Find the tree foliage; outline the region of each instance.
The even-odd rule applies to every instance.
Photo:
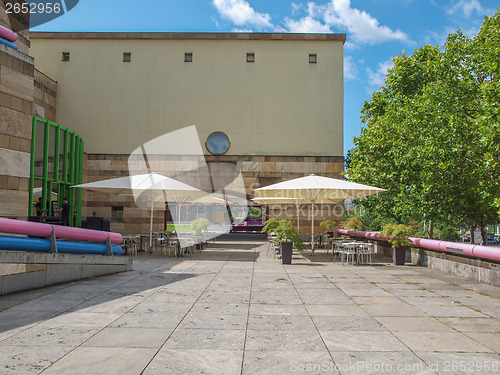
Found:
[[[354,140],[355,147],[350,151],[348,176],[354,181],[387,188],[388,192],[364,199],[363,205],[393,219],[398,223],[407,223],[414,220],[452,224],[478,225],[482,228],[497,215],[498,208],[494,199],[500,197],[500,138],[499,118],[500,102],[499,70],[500,65],[500,11],[491,17],[486,17],[478,35],[471,40],[460,31],[449,36],[442,50],[438,47],[426,45],[408,56],[403,52],[393,59],[394,67],[388,72],[384,86],[373,94],[372,98],[363,104],[361,120],[367,125]]]
[[[349,217],[347,220],[340,222],[340,226],[346,229],[357,230],[362,230],[366,228],[366,227],[361,218],[357,216],[353,217]]]
[[[208,219],[204,218],[199,218],[191,222],[191,232],[196,235],[200,235],[203,231],[206,231],[210,225],[210,221]]]

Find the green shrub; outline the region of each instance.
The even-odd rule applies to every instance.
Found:
[[[273,241],[274,243],[287,242],[293,242],[293,247],[299,250],[305,250],[305,246],[299,234],[298,234],[291,221],[285,220],[269,219],[266,224],[262,230],[262,232],[271,233],[277,234]]]
[[[279,220],[273,218],[268,220],[267,220],[265,225],[262,230],[261,233],[267,233],[267,234],[275,232],[276,228],[279,226],[280,222]]]
[[[332,220],[324,220],[326,221],[322,221],[320,224],[321,227],[324,227],[326,232],[335,232],[335,230],[338,226],[338,224],[336,221]]]
[[[408,236],[412,236],[415,232],[413,227],[407,225],[401,224],[385,224],[382,231],[381,230],[381,235],[386,236],[393,236],[389,241],[393,247],[402,247],[411,245],[413,243],[408,238]]]
[[[360,231],[366,228],[360,217],[354,216],[356,217],[351,217],[344,221],[340,224],[343,228],[347,229],[356,230]]]
[[[194,220],[191,224],[191,232],[196,235],[200,235],[202,232],[207,230],[210,224],[209,220],[205,218],[201,218]]]

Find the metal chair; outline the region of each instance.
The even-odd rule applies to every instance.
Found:
[[[358,245],[355,243],[345,243],[342,250],[341,251],[341,258],[342,264],[356,264],[357,250]]]
[[[359,245],[359,253],[360,261],[362,264],[364,260],[367,261],[369,260],[369,264],[372,265],[372,256],[374,252],[374,244],[370,243],[363,243]]]

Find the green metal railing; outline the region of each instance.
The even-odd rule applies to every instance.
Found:
[[[41,199],[40,203],[42,212],[49,216],[53,216],[52,194],[56,189],[58,207],[62,207],[64,197],[67,197],[71,210],[69,225],[80,227],[81,223],[82,194],[81,189],[71,189],[70,186],[82,183],[83,171],[83,139],[75,132],[63,126],[37,116],[33,116],[32,125],[32,131],[28,215],[33,217],[33,199],[35,186],[41,187]]]

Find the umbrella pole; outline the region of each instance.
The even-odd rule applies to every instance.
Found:
[[[149,244],[150,252],[152,248],[152,240],[153,222],[153,205],[154,203],[152,199],[151,202],[151,206],[150,223],[150,229]]]
[[[311,243],[312,251],[311,255],[314,256],[314,201],[311,206],[312,225],[312,232]]]
[[[178,234],[180,232],[180,228],[181,218],[180,219],[181,211],[181,204],[179,204],[177,205],[178,211],[178,215],[177,219],[178,223],[177,230]]]
[[[299,233],[300,235],[300,226],[299,209],[300,205],[296,205],[296,209],[297,221],[297,230]]]

